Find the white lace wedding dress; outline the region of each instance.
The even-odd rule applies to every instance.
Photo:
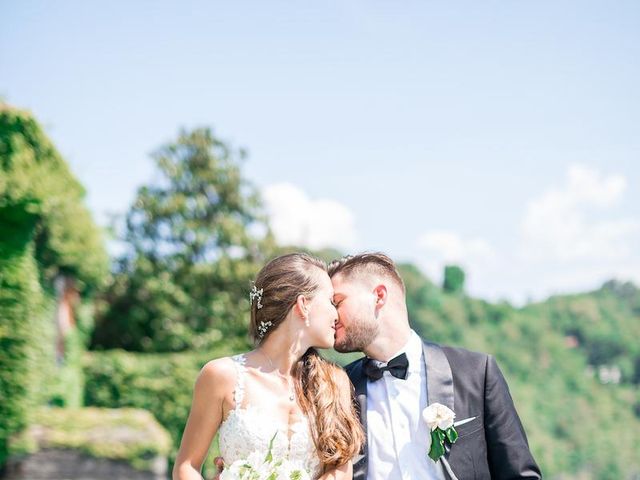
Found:
[[[234,396],[235,407],[219,427],[219,442],[220,454],[224,458],[225,464],[229,465],[238,460],[246,459],[252,452],[257,451],[267,454],[270,441],[274,438],[272,449],[274,459],[285,458],[292,462],[297,468],[304,468],[312,478],[318,477],[320,472],[320,464],[310,432],[307,418],[289,426],[277,421],[268,409],[263,409],[258,405],[249,405],[243,406],[245,375],[245,354],[232,357],[237,372]]]

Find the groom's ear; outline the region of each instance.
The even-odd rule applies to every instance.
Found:
[[[376,301],[376,308],[383,307],[381,306],[385,305],[388,298],[388,294],[386,286],[384,284],[380,284],[375,287],[373,291]]]

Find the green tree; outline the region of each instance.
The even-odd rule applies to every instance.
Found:
[[[190,348],[201,348],[216,343],[223,335],[243,337],[248,321],[248,293],[251,280],[273,245],[255,188],[242,177],[240,165],[245,155],[242,150],[234,150],[213,135],[211,130],[202,128],[181,132],[176,142],[163,147],[153,155],[158,171],[157,181],[138,190],[136,198],[127,215],[123,239],[128,248],[127,252],[117,260],[113,280],[104,297],[104,304],[94,332],[93,345],[99,348],[119,347],[136,351],[178,351]]]
[[[456,265],[446,265],[444,272],[443,291],[450,293],[459,293],[463,292],[464,288],[465,274],[464,270],[460,267]]]

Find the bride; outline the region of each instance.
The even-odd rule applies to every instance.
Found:
[[[317,480],[352,479],[351,458],[359,452],[365,437],[353,407],[350,383],[345,373],[337,366],[323,359],[313,347],[328,348],[333,346],[337,312],[333,303],[333,287],[323,262],[306,254],[296,253],[278,257],[266,264],[258,274],[251,295],[251,334],[256,341],[256,348],[244,354],[212,360],[203,367],[196,381],[191,409],[173,470],[173,480],[202,479],[200,471],[213,437],[218,434],[220,454],[228,466],[257,452],[264,458],[271,448],[273,459],[285,459]]]

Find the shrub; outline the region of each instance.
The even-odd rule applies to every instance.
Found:
[[[190,408],[194,383],[197,375],[206,362],[212,359],[230,355],[247,349],[243,341],[221,345],[217,349],[205,352],[153,354],[134,353],[121,350],[96,351],[87,353],[84,360],[85,378],[85,405],[114,408],[129,407],[145,409],[151,412],[163,427],[167,429],[172,439],[171,463],[175,457]]]

